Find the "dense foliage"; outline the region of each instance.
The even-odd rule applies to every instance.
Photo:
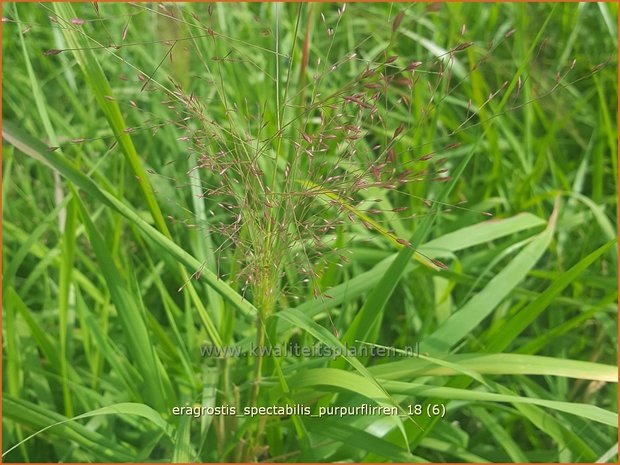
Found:
[[[400,3],[48,4],[3,4],[3,460],[16,462],[160,461],[580,462],[617,460],[617,5],[610,3],[522,4]]]

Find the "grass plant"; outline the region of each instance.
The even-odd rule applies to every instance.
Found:
[[[10,462],[584,462],[617,460],[617,5],[612,3],[521,4],[407,3],[247,3],[57,3],[41,4],[3,3],[3,461]],[[364,405],[395,409],[396,415],[317,416],[322,409]],[[247,415],[243,409],[308,406],[310,414]],[[282,347],[323,348],[327,356],[264,353]],[[417,356],[402,356],[409,346],[420,347]]]

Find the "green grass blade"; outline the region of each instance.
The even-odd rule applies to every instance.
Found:
[[[478,390],[441,387],[395,381],[385,381],[384,386],[391,394],[403,394],[426,397],[435,397],[440,398],[492,402],[507,402],[517,404],[532,404],[564,412],[617,428],[618,424],[618,414],[592,405],[571,402],[555,401],[514,395],[497,383],[493,383],[493,387],[503,393],[486,392]]]
[[[121,321],[130,355],[135,362],[144,381],[142,386],[146,398],[150,404],[162,410],[166,408],[167,404],[164,394],[165,389],[162,377],[158,371],[159,362],[153,349],[153,345],[148,331],[142,307],[130,288],[122,278],[123,274],[115,265],[103,239],[90,219],[88,213],[76,194],[74,192],[74,201],[78,204],[81,216],[100,267]]]
[[[516,463],[525,463],[530,462],[528,458],[516,442],[501,424],[492,414],[488,413],[486,409],[482,407],[470,407],[471,412],[475,415],[477,419],[483,423],[486,428],[495,439],[498,444],[504,449],[512,461]]]
[[[279,312],[272,316],[288,322],[295,326],[304,330],[338,354],[360,373],[367,390],[365,391],[368,397],[376,401],[381,405],[396,406],[398,405],[394,399],[388,394],[360,361],[349,353],[348,348],[338,339],[326,329],[302,313],[294,309],[290,309],[286,312]],[[349,373],[343,370],[331,369],[339,373],[340,381],[343,382]],[[403,425],[399,417],[396,422],[403,435],[404,439],[406,439]],[[358,386],[360,393],[363,386]]]
[[[169,435],[171,435],[171,429],[168,425],[155,410],[143,404],[135,403],[118,403],[113,405],[104,407],[75,416],[72,418],[61,420],[40,429],[6,451],[3,456],[9,453],[10,451],[38,435],[52,428],[64,426],[65,431],[68,427],[80,432],[84,430],[73,424],[76,420],[98,416],[107,415],[121,415],[138,416],[146,419],[160,428]],[[11,399],[2,399],[5,401],[11,402]],[[13,406],[10,402],[12,408]]]
[[[67,206],[61,249],[61,258],[59,282],[59,291],[58,300],[60,335],[59,339],[61,358],[61,374],[63,377],[63,395],[65,406],[65,415],[69,417],[73,416],[73,409],[71,396],[68,383],[67,372],[67,364],[70,363],[68,349],[68,339],[72,332],[69,326],[69,315],[72,295],[72,275],[74,264],[75,249],[76,241],[75,232],[77,220],[75,202],[73,199]]]
[[[506,219],[486,222],[476,225],[463,228],[430,241],[420,247],[426,254],[432,257],[438,254],[451,253],[503,237],[544,224],[545,221],[532,214],[521,214]],[[305,302],[296,307],[298,311],[309,316],[313,316],[338,306],[347,301],[355,299],[371,288],[375,287],[381,278],[395,258],[396,253],[381,261],[370,270],[360,274],[345,282],[329,289],[330,299],[319,297]],[[292,326],[283,320],[278,327],[278,334],[285,331]],[[246,347],[250,340],[245,340],[243,346]],[[286,309],[281,312],[289,311]]]
[[[202,265],[199,261],[151,226],[145,221],[130,207],[109,193],[103,190],[93,181],[82,173],[72,164],[67,160],[48,150],[46,146],[27,135],[9,121],[3,121],[3,138],[24,153],[59,171],[62,175],[97,201],[112,208],[136,225],[145,235],[149,239],[186,266],[192,269],[199,269]],[[202,274],[202,278],[221,295],[245,314],[249,316],[257,313],[256,308],[247,301],[209,270],[205,269]]]
[[[89,41],[80,28],[73,25],[70,20],[76,17],[73,7],[68,3],[55,3],[54,7],[59,19],[63,24],[62,32],[81,69],[86,80],[89,84],[121,148],[133,171],[157,228],[167,238],[171,240],[171,236],[148,176],[127,129],[128,127],[124,119],[118,103],[114,98],[111,86],[97,58],[91,49]],[[202,321],[214,344],[221,346],[222,342],[216,325],[213,321],[191,281],[190,275],[185,268],[180,267],[181,278],[192,299]],[[195,270],[201,269],[200,265]]]
[[[48,409],[27,401],[3,395],[3,417],[11,419],[16,422],[37,430],[36,435],[45,431],[56,438],[68,441],[72,441],[95,454],[99,458],[111,461],[131,462],[136,458],[133,452],[89,428]],[[3,457],[9,453],[12,449],[20,445],[17,444],[3,452]]]
[[[90,86],[97,101],[115,135],[124,154],[136,176],[150,212],[158,228],[164,235],[169,236],[168,229],[158,204],[146,171],[143,166],[130,136],[126,131],[127,127],[118,104],[114,99],[111,87],[96,57],[90,48],[90,44],[83,35],[82,31],[71,23],[71,19],[77,16],[71,4],[67,3],[55,3],[53,6],[63,27],[61,28],[64,37],[82,71],[85,78]]]
[[[461,228],[456,231],[443,235],[424,244],[421,248],[422,251],[454,252],[485,243],[529,229],[545,225],[546,221],[530,213],[521,213],[514,216],[503,219],[486,221],[474,225]]]
[[[348,448],[375,453],[386,461],[395,462],[426,463],[428,461],[405,450],[383,439],[348,424],[323,418],[319,419],[312,418],[304,420],[311,433],[319,435],[332,440],[336,440],[343,443],[343,447]]]
[[[422,357],[411,357],[401,361],[389,362],[372,367],[368,370],[377,378],[394,379],[404,379],[422,376],[452,376],[463,374],[463,370],[470,370],[480,375],[532,375],[555,376],[577,379],[594,380],[608,382],[617,382],[617,368],[611,365],[552,357],[506,353],[490,354],[452,354],[443,359],[445,366],[437,366],[436,362],[427,361]]]
[[[582,259],[578,263],[562,274],[536,299],[527,306],[521,310],[507,322],[499,327],[487,346],[488,352],[498,352],[503,350],[520,334],[553,302],[555,298],[581,274],[586,269],[613,246],[617,242],[613,240],[602,246]]]
[[[422,341],[423,351],[446,352],[476,327],[484,318],[488,316],[503,299],[522,281],[546,250],[553,236],[558,211],[557,205],[545,231],[538,235],[500,272],[490,281],[484,289],[469,300],[462,308],[452,315],[433,333]]]
[[[366,341],[372,327],[381,315],[383,310],[416,250],[425,239],[439,211],[441,203],[445,200],[456,184],[474,155],[473,149],[461,162],[454,171],[452,179],[441,191],[433,203],[423,222],[415,232],[409,241],[411,246],[403,248],[397,255],[376,286],[364,303],[346,332],[341,340],[350,344],[357,339]]]
[[[172,456],[172,463],[189,463],[193,461],[192,458],[194,455],[191,444],[190,428],[192,419],[190,416],[184,416],[180,419],[176,434],[175,443]]]

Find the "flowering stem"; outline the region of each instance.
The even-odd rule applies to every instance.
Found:
[[[276,279],[276,275],[270,272],[271,267],[267,266],[262,266],[260,270],[261,275],[256,287],[256,301],[259,312],[256,321],[256,328],[257,332],[256,337],[257,351],[253,382],[250,397],[250,407],[257,407],[260,390],[260,382],[262,374],[263,358],[265,341],[266,337],[265,330],[265,321],[273,311]],[[260,420],[254,437],[249,439],[245,453],[244,461],[248,461],[256,451],[263,431],[264,423]]]

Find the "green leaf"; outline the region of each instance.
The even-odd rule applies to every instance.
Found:
[[[342,443],[344,448],[372,452],[380,456],[387,461],[394,462],[404,462],[427,463],[428,461],[418,456],[413,455],[407,451],[385,440],[344,422],[335,421],[324,418],[306,418],[305,422],[311,433],[319,435]]]
[[[450,193],[462,175],[474,154],[473,149],[461,162],[454,171],[451,181],[443,188],[434,201],[423,222],[417,229],[409,241],[411,245],[402,249],[385,272],[353,320],[343,337],[343,342],[351,343],[357,339],[366,341],[372,327],[379,319],[388,300],[394,291],[398,282],[405,271],[413,255],[426,238],[444,200]]]
[[[191,443],[190,427],[191,425],[192,417],[184,414],[181,418],[177,429],[175,443],[171,463],[188,463],[192,462],[192,457],[195,455]]]
[[[537,375],[554,376],[610,382],[617,382],[617,370],[615,366],[583,361],[541,356],[498,353],[500,354],[452,354],[445,357],[443,366],[437,366],[437,361],[428,361],[423,358],[413,357],[400,361],[385,363],[371,367],[369,371],[378,378],[389,379],[403,379],[424,376],[452,376],[462,374],[466,369],[478,374],[491,375]]]
[[[29,136],[16,127],[12,122],[4,120],[2,128],[4,139],[24,153],[40,161],[59,172],[63,176],[89,195],[95,200],[115,210],[136,225],[151,241],[190,269],[200,269],[202,264],[195,258],[142,219],[138,213],[108,192],[100,188],[96,183],[79,171],[77,167],[53,151],[49,151],[45,145]],[[248,316],[257,314],[257,309],[208,269],[203,269],[202,278],[224,298]]]
[[[618,422],[618,414],[592,405],[571,402],[557,401],[512,395],[509,390],[497,383],[492,383],[493,388],[499,390],[502,394],[477,390],[446,387],[440,387],[396,381],[387,381],[382,384],[391,394],[403,394],[415,396],[443,398],[454,400],[465,400],[491,402],[509,402],[515,404],[532,404],[571,414],[617,428]]]
[[[168,230],[151,185],[146,171],[143,166],[130,136],[119,105],[114,98],[112,89],[92,49],[87,37],[79,27],[72,24],[71,19],[77,16],[71,4],[67,3],[54,3],[53,6],[63,27],[60,28],[66,41],[95,97],[109,124],[126,158],[129,162],[136,176],[150,211],[159,230],[169,237]]]
[[[358,392],[362,393],[363,388],[366,396],[374,400],[381,405],[390,406],[398,406],[397,402],[388,394],[370,373],[367,368],[363,365],[354,357],[349,354],[348,348],[326,329],[305,315],[294,309],[289,309],[289,312],[278,312],[272,316],[286,321],[304,330],[339,354],[354,368],[362,375],[363,385],[358,384]],[[342,370],[331,369],[340,374],[338,376],[341,383],[350,378],[346,377],[351,373]],[[396,422],[403,435],[406,443],[406,437],[401,419],[397,417]]]
[[[154,350],[145,319],[145,313],[140,300],[122,278],[123,274],[115,265],[103,239],[96,229],[79,197],[74,192],[74,200],[78,206],[91,243],[118,314],[122,324],[130,356],[136,364],[143,379],[143,387],[146,399],[159,409],[164,409],[167,405],[164,392],[169,390],[164,385],[170,381],[158,369],[160,363]]]
[[[503,350],[543,312],[565,288],[575,281],[578,276],[617,242],[613,240],[599,248],[585,257],[568,270],[563,273],[556,279],[552,283],[542,294],[497,329],[487,346],[488,352],[497,352]]]
[[[3,457],[22,444],[43,432],[47,432],[65,441],[73,441],[93,453],[98,457],[112,461],[131,462],[135,460],[134,453],[112,440],[76,422],[76,420],[100,415],[118,414],[123,415],[138,415],[148,419],[159,427],[169,429],[158,413],[144,405],[128,403],[122,403],[96,410],[71,418],[67,418],[57,413],[30,402],[12,397],[5,394],[3,398],[3,416],[26,426],[37,429],[37,431],[18,443],[3,452]]]
[[[429,351],[438,352],[446,352],[468,334],[494,310],[497,306],[526,276],[542,256],[552,239],[555,228],[558,211],[557,201],[556,206],[546,229],[538,235],[500,272],[489,282],[485,288],[474,296],[459,310],[453,314],[433,333],[422,342],[424,348],[423,352]]]

